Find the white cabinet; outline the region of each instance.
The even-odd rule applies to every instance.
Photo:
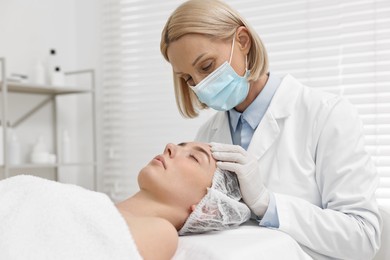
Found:
[[[68,72],[64,76],[71,76],[75,77],[79,76],[88,77],[89,86],[80,87],[40,85],[7,82],[6,77],[6,59],[0,57],[1,73],[4,79],[0,82],[1,90],[1,114],[0,116],[1,122],[9,122],[9,117],[11,106],[9,106],[9,93],[16,93],[34,95],[38,94],[46,96],[44,100],[28,111],[14,122],[11,122],[11,126],[16,127],[20,125],[47,104],[51,103],[52,112],[53,116],[52,121],[53,152],[57,157],[56,163],[44,164],[36,164],[26,163],[14,165],[9,163],[9,152],[7,142],[9,138],[6,124],[2,124],[3,138],[1,144],[3,152],[3,162],[1,166],[4,179],[10,176],[11,171],[22,172],[31,172],[31,170],[50,169],[54,170],[54,179],[58,181],[58,171],[63,168],[66,172],[66,167],[92,167],[93,175],[93,189],[97,191],[97,155],[96,116],[96,100],[95,77],[95,73],[93,69],[87,70]],[[91,153],[91,160],[84,162],[66,163],[61,160],[63,157],[59,148],[60,143],[57,115],[57,98],[66,95],[90,95],[91,99],[91,131],[90,136],[92,141],[90,149]]]

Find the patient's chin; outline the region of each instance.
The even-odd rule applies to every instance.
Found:
[[[166,196],[167,190],[169,190],[169,184],[163,176],[164,176],[160,168],[156,167],[152,165],[148,165],[143,168],[139,172],[137,181],[140,188],[156,195],[159,197],[162,195]]]
[[[156,170],[153,166],[149,165],[148,165],[143,168],[140,171],[138,175],[138,179],[137,180],[140,187],[141,188],[145,188],[153,184],[153,183],[157,181],[155,175],[158,174]]]

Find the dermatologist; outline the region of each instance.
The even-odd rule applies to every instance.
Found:
[[[179,110],[184,117],[195,118],[200,110],[209,107],[219,111],[199,129],[196,140],[211,143],[214,158],[218,160],[218,167],[237,173],[244,201],[256,216],[261,226],[282,230],[296,240],[306,252],[316,259],[372,259],[380,246],[381,219],[374,194],[378,184],[378,177],[370,156],[365,150],[362,124],[354,107],[342,96],[327,93],[304,86],[291,75],[278,76],[268,70],[269,63],[266,50],[259,36],[237,12],[223,2],[215,0],[190,0],[179,6],[168,19],[162,32],[161,53],[172,66],[176,99]]]

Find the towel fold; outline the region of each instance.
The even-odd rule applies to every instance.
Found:
[[[125,221],[107,195],[98,192],[90,191],[76,185],[64,184],[28,175],[21,175],[0,181],[0,259],[25,260],[35,260],[54,259],[58,260],[99,259],[141,259],[131,234]]]

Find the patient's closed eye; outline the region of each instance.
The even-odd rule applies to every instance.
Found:
[[[200,164],[199,160],[196,158],[197,157],[192,154],[190,154],[189,157],[195,161]]]
[[[197,162],[201,162],[200,161],[199,157],[203,156],[208,159],[207,160],[208,164],[212,163],[211,162],[211,156],[206,150],[199,146],[193,146],[192,148],[191,146],[191,151],[196,151],[195,152],[196,155],[195,155],[191,152],[190,155],[192,155],[194,160],[197,160]],[[188,144],[186,143],[179,143],[178,146],[184,147]],[[201,153],[198,155],[199,151]]]

